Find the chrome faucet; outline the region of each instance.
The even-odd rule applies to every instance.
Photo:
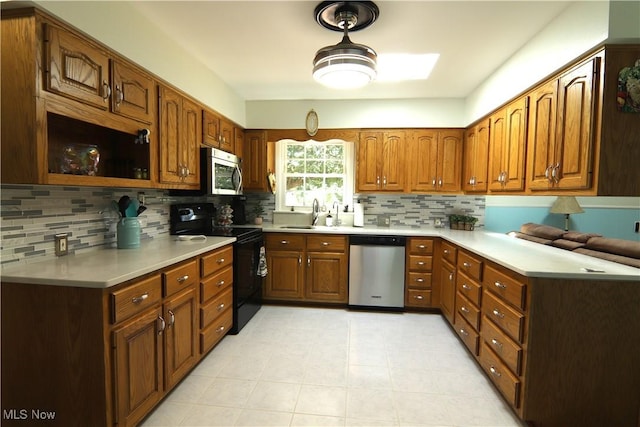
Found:
[[[340,225],[339,218],[339,203],[336,201],[335,200],[332,207],[335,209],[336,214],[335,215],[335,226],[339,226]]]
[[[319,212],[319,202],[317,198],[314,198],[312,206],[312,226],[315,226],[318,220]]]

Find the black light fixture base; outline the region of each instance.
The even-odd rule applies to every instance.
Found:
[[[379,15],[379,10],[376,4],[371,1],[323,1],[315,7],[314,14],[317,23],[330,30],[339,32],[343,32],[343,21],[339,19],[341,13],[347,12],[357,18],[355,23],[347,29],[351,32],[356,31],[366,28],[375,22]]]

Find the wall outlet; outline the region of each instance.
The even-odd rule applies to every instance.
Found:
[[[388,227],[390,226],[390,216],[387,214],[382,214],[377,216],[377,226],[381,226]]]
[[[56,234],[55,237],[55,252],[56,256],[62,256],[68,254],[68,235],[66,234]]]
[[[636,233],[640,233],[640,221],[636,221],[634,227],[635,234]]]

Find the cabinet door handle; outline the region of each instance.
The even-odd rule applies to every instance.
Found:
[[[471,286],[467,285],[469,284],[463,283],[462,288],[466,290],[471,290]]]
[[[216,264],[221,264],[225,262],[225,258],[219,258],[216,262],[218,263]]]
[[[497,288],[502,289],[503,289],[503,290],[507,288],[507,286],[498,281],[495,281],[494,284]]]
[[[461,306],[461,311],[466,314],[470,313],[470,310],[464,306]]]
[[[216,285],[218,286],[216,287],[220,287],[225,284],[225,281],[224,280],[220,280]]]
[[[495,370],[497,369],[493,366],[490,367],[490,371],[494,376],[499,377],[501,377],[501,373],[499,371]]]
[[[453,275],[454,277],[453,273],[450,273],[449,276],[449,281],[453,281]]]
[[[136,304],[140,304],[141,303],[149,297],[148,293],[145,293],[137,297],[132,298],[132,303]]]
[[[557,184],[559,181],[559,171],[560,165],[559,163],[555,166],[553,167],[552,172],[552,176],[553,182]]]
[[[376,184],[379,188],[380,184],[380,176],[377,176],[376,179]]]
[[[497,340],[496,339],[492,339],[491,342],[493,345],[501,349],[503,346],[504,345]]]
[[[216,333],[222,333],[225,329],[225,327],[223,326],[221,326],[216,329]]]
[[[461,335],[468,336],[469,334],[465,329],[461,328],[459,331]]]
[[[463,262],[463,267],[467,268],[467,269],[471,267],[471,264],[467,262]]]
[[[387,185],[387,179],[385,175],[383,178],[383,186],[386,187]]]
[[[160,322],[160,326],[157,333],[158,335],[162,335],[166,327],[166,323],[163,317],[162,316],[158,316],[158,322]]]
[[[116,105],[118,105],[118,106],[122,103],[124,99],[124,95],[123,92],[117,84],[115,88],[116,95],[115,100],[116,98]]]
[[[102,92],[103,92],[102,96],[103,100],[107,100],[111,95],[111,89],[107,81],[103,81],[103,85],[102,88],[103,88]]]
[[[476,184],[476,178],[477,177],[473,176],[469,179],[469,184],[475,186]]]
[[[311,267],[311,263],[310,256],[307,256],[307,266],[310,267]]]
[[[168,310],[168,314],[170,315],[170,321],[168,327],[169,328],[171,328],[175,323],[175,315],[173,311],[172,310]]]
[[[436,178],[434,178],[436,177],[432,178],[432,185],[435,189],[436,185]]]
[[[225,308],[225,304],[223,303],[222,303],[217,306],[217,310],[220,311],[224,309]]]
[[[501,319],[503,319],[505,315],[502,313],[497,309],[493,309],[492,313],[497,317]]]
[[[184,275],[182,276],[178,278],[177,277],[177,282],[181,284],[189,279],[189,275]]]
[[[550,171],[553,167],[553,165],[549,165],[545,170],[544,174],[545,178],[549,181],[551,181],[550,172]]]
[[[299,255],[298,262],[299,265],[301,265],[302,259],[301,260],[301,255]]]
[[[441,187],[443,186],[443,181],[441,177],[438,181],[438,186]]]

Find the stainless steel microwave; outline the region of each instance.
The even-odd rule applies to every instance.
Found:
[[[242,174],[240,166],[240,159],[233,154],[214,148],[207,148],[202,150],[201,154],[204,158],[206,163],[206,168],[203,168],[203,173],[207,174],[203,178],[203,190],[205,182],[208,195],[209,194],[233,195],[242,194]]]

